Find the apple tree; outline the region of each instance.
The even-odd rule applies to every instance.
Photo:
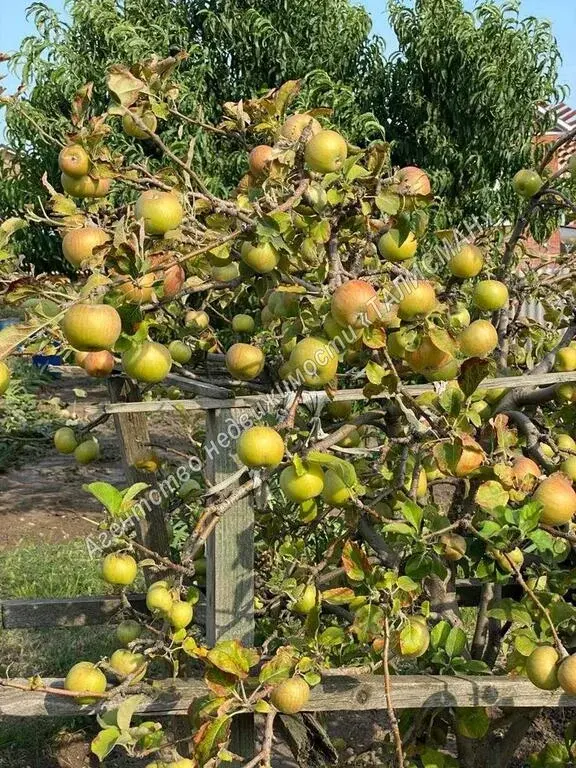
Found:
[[[1,389],[9,387],[10,355],[58,349],[88,374],[112,382],[129,382],[138,397],[173,399],[175,419],[183,391],[220,386],[230,395],[257,394],[252,413],[203,452],[235,444],[239,485],[210,491],[199,456],[191,477],[179,483],[165,505],[165,525],[183,519],[187,527],[174,552],[154,551],[132,534],[136,507],[148,490],[142,482],[121,490],[100,482],[89,487],[106,508],[102,577],[125,595],[140,571],[146,573],[148,616],[137,612],[126,596],[117,631],[118,647],[105,659],[79,659],[65,679],[65,694],[98,706],[101,730],[91,747],[102,759],[115,748],[171,768],[192,768],[228,761],[231,723],[244,712],[265,714],[267,735],[251,765],[269,765],[275,718],[300,713],[328,667],[368,668],[382,675],[391,728],[379,759],[403,767],[508,765],[537,712],[475,708],[393,712],[390,677],[417,672],[447,675],[526,675],[538,689],[576,693],[573,522],[576,513],[574,415],[576,364],[573,267],[570,258],[561,257],[554,271],[527,251],[532,220],[573,208],[571,166],[550,172],[551,151],[538,166],[522,168],[506,182],[524,203],[514,226],[495,224],[464,238],[458,229],[435,231],[428,226],[430,207],[437,203],[427,174],[416,166],[395,167],[390,145],[380,139],[357,147],[335,128],[337,116],[323,106],[295,112],[300,82],[289,81],[258,98],[224,103],[221,122],[204,129],[248,144],[244,172],[230,196],[216,196],[196,167],[195,142],[164,141],[159,125],[185,117],[174,80],[180,56],[110,67],[106,81],[110,102],[104,111],[94,107],[89,87],[76,94],[69,131],[56,135],[59,172],[42,178],[50,201],[2,224],[5,241],[19,225],[53,227],[73,276],[25,272],[3,251],[2,276],[4,298],[26,310],[26,323],[0,332]],[[230,640],[208,647],[195,626],[195,606],[202,594],[205,540],[238,499],[253,493],[257,510],[257,643],[252,648]],[[189,758],[155,720],[131,725],[139,693],[168,668],[176,675],[203,674],[208,693],[193,704]],[[55,448],[81,464],[98,460],[97,422],[81,431],[66,426],[54,436]],[[141,455],[137,462],[164,479],[177,475],[175,464],[154,454]],[[460,580],[476,584],[479,604],[467,614],[458,603]],[[123,131],[143,147],[139,157],[123,157],[114,138]],[[544,321],[527,321],[520,310],[527,296],[541,301]],[[507,376],[533,376],[534,386],[510,386]],[[203,440],[203,425],[193,427],[194,446]]]

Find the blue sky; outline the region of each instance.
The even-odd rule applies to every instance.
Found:
[[[576,2],[572,0],[522,0],[522,15],[528,16],[532,15],[550,19],[564,59],[560,80],[570,85],[572,96],[566,100],[576,106],[576,47],[574,40],[576,33]],[[22,38],[33,31],[33,25],[26,20],[26,9],[32,0],[0,0],[0,6],[9,6],[9,11],[0,8],[0,51],[9,52],[17,48]],[[394,50],[394,38],[388,25],[385,12],[386,0],[363,0],[363,3],[372,15],[374,31],[386,38],[388,51]],[[44,0],[48,6],[60,11],[64,9],[65,0]],[[18,83],[10,76],[3,83],[10,91]],[[465,5],[471,9],[474,5],[474,0],[465,0]],[[2,133],[2,117],[0,112],[0,138]]]

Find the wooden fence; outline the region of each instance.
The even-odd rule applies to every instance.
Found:
[[[207,642],[212,645],[219,640],[236,638],[249,645],[254,643],[254,512],[249,496],[238,501],[221,517],[207,544],[206,600],[197,607],[196,618],[204,627]],[[264,399],[268,407],[277,407],[285,401],[284,393],[237,397],[200,397],[191,400],[135,401],[136,390],[123,378],[112,378],[110,387],[111,403],[93,407],[101,413],[113,414],[128,482],[143,480],[154,485],[154,476],[134,466],[134,462],[149,443],[146,413],[186,409],[206,412],[206,442],[218,445],[218,437],[225,433],[233,416],[237,420],[241,410],[251,409]],[[417,675],[391,677],[392,704],[397,709],[487,706],[525,707],[575,707],[576,698],[561,693],[538,690],[526,678]],[[10,600],[0,603],[2,628],[72,627],[111,623],[122,604],[117,597],[104,596],[56,600]],[[358,674],[354,669],[326,670],[321,684],[314,688],[306,711],[373,710],[386,708],[383,678],[377,675]],[[68,716],[93,712],[91,708],[57,695],[0,688],[0,713],[4,716]],[[152,697],[145,697],[139,711],[151,715],[186,715],[191,701],[207,691],[201,680],[164,680]],[[576,372],[484,380],[481,387],[507,389],[535,387],[576,381]],[[210,482],[216,485],[236,471],[234,439],[228,446],[207,456],[206,474]],[[166,551],[167,543],[160,509],[153,508],[138,530],[141,541],[156,551]],[[251,716],[241,716],[235,726],[232,748],[236,754],[250,758],[254,751],[253,722]],[[457,589],[461,605],[477,605],[480,589],[479,584],[460,580]],[[335,393],[335,400],[364,400],[362,390],[346,390]],[[405,386],[406,391],[413,395],[434,389],[433,385]],[[129,596],[136,610],[145,610],[144,594]],[[520,597],[519,587],[513,584],[505,587],[507,596]],[[318,397],[317,393],[303,393],[303,404]],[[62,687],[62,679],[45,680],[51,686]]]

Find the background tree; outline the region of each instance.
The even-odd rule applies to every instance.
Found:
[[[376,115],[389,117],[387,137],[395,142],[395,159],[401,164],[416,163],[433,174],[435,189],[444,199],[443,212],[449,223],[473,215],[500,219],[512,204],[509,187],[502,182],[530,161],[534,136],[544,131],[552,118],[538,115],[538,104],[556,104],[563,95],[556,85],[560,54],[549,23],[535,18],[520,19],[518,3],[479,2],[473,12],[465,11],[461,0],[418,0],[411,6],[401,0],[389,0],[389,19],[398,39],[399,49],[384,72],[386,83],[382,88],[382,100],[376,108]]]
[[[71,131],[71,101],[79,88],[89,81],[94,83],[93,103],[103,110],[106,106],[105,73],[110,64],[121,61],[131,64],[155,54],[162,58],[183,50],[189,56],[178,70],[177,84],[181,92],[180,109],[190,118],[218,123],[223,102],[250,97],[290,79],[306,78],[305,90],[314,103],[336,108],[339,121],[354,141],[382,131],[371,114],[364,114],[371,83],[376,83],[384,63],[380,41],[369,37],[371,21],[366,11],[343,0],[293,0],[252,2],[215,0],[208,3],[191,0],[130,0],[120,7],[114,0],[74,0],[69,5],[70,19],[66,23],[43,2],[30,5],[38,33],[25,39],[11,63],[29,87],[29,101],[7,109],[7,138],[18,157],[21,172],[17,183],[5,178],[0,184],[0,209],[12,214],[21,209],[25,200],[47,196],[41,185],[42,173],[57,174],[53,150],[41,132],[62,136]],[[187,147],[191,137],[196,135],[195,160],[214,192],[232,186],[246,167],[244,147],[239,141],[237,153],[215,133],[205,133],[190,123],[178,126],[167,118],[159,124],[162,137],[178,148]],[[47,229],[21,235],[21,248],[38,267],[61,265],[56,244]],[[134,160],[156,152],[152,146],[140,147],[131,138],[120,135],[112,144]]]

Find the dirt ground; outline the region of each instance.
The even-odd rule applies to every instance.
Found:
[[[95,527],[89,520],[98,521],[100,514],[100,504],[81,487],[98,479],[122,487],[125,480],[118,443],[115,435],[113,419],[111,418],[95,430],[101,449],[101,460],[86,466],[79,466],[71,456],[61,455],[50,445],[43,456],[15,467],[0,475],[0,549],[14,546],[21,542],[29,543],[42,542],[56,543],[86,537]],[[39,397],[46,398],[60,397],[65,414],[84,423],[94,418],[93,406],[108,399],[106,385],[101,381],[81,375],[67,372],[40,390]],[[187,442],[183,433],[178,434],[178,420],[170,419],[166,413],[149,417],[151,442],[186,452]],[[80,398],[74,393],[75,389],[85,392],[86,396]]]

